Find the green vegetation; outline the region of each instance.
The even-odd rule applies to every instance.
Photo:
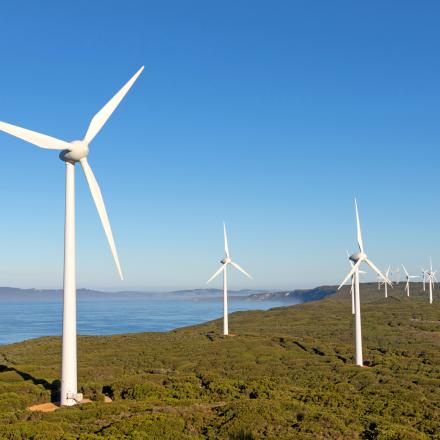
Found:
[[[230,316],[230,328],[236,336],[221,337],[221,320],[165,333],[151,333],[79,338],[79,384],[82,392],[95,402],[72,408],[62,408],[52,413],[29,412],[27,406],[56,398],[60,364],[60,339],[51,337],[0,347],[0,439],[100,439],[217,439],[240,440],[265,439],[440,439],[440,302],[428,305],[428,296],[414,283],[412,298],[405,298],[402,283],[391,291],[387,301],[374,284],[361,285],[364,356],[368,368],[353,367],[354,346],[350,296],[347,290],[320,301],[267,311],[238,312]],[[104,403],[104,393],[112,398],[114,403]]]

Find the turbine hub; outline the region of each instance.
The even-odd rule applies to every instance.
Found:
[[[225,258],[221,260],[221,264],[225,265],[231,263],[232,260],[231,259],[226,257],[227,258]]]
[[[87,157],[89,153],[88,143],[80,140],[69,142],[72,147],[70,150],[63,150],[59,156],[62,161],[74,163],[79,161],[82,159]]]
[[[367,255],[366,254],[362,252],[352,254],[349,258],[350,260],[356,263],[357,262],[360,260],[364,260],[367,259]]]

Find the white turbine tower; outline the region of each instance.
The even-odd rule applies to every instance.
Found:
[[[380,277],[379,281],[379,285],[381,286],[384,285],[384,289],[385,297],[386,299],[388,296],[388,284],[384,279]],[[389,279],[390,270],[390,266],[389,265],[385,274],[386,278]]]
[[[429,301],[431,305],[433,301],[433,292],[434,282],[438,281],[437,280],[435,275],[437,271],[433,271],[432,263],[432,259],[430,257],[430,270],[426,271],[426,275],[429,283]]]
[[[360,224],[357,203],[355,198],[356,223],[357,225],[357,239],[359,248],[359,252],[352,255],[349,258],[354,264],[351,270],[344,280],[343,280],[338,289],[339,289],[354,275],[355,296],[354,294],[355,302],[355,335],[356,357],[356,364],[359,366],[363,366],[362,346],[361,323],[360,294],[359,296],[359,268],[362,262],[366,263],[379,275],[389,283],[392,284],[368,258],[364,251],[363,243]]]
[[[405,291],[406,291],[408,298],[410,295],[410,280],[416,278],[420,277],[419,276],[413,275],[409,275],[404,265],[402,263],[402,267],[405,273],[406,279]]]
[[[82,395],[77,392],[77,352],[76,329],[76,273],[75,250],[75,164],[79,162],[83,170],[102,224],[114,259],[119,276],[123,279],[122,273],[108,217],[100,189],[87,159],[89,152],[89,145],[107,121],[143,70],[142,66],[137,72],[107,104],[92,118],[85,136],[82,140],[67,142],[36,132],[6,123],[0,121],[0,130],[45,149],[61,150],[60,159],[66,163],[65,221],[64,272],[63,323],[62,352],[61,405],[71,406],[82,401]]]
[[[224,242],[225,258],[220,261],[222,265],[207,282],[208,284],[214,279],[223,271],[223,279],[224,301],[224,310],[223,331],[224,335],[229,335],[228,322],[228,296],[227,273],[227,266],[231,265],[248,277],[252,279],[251,275],[250,275],[242,268],[236,263],[231,260],[229,252],[228,242],[226,228],[225,223],[223,223],[224,235]]]

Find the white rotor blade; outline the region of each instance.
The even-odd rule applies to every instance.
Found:
[[[358,260],[344,280],[343,280],[338,288],[338,290],[347,282],[349,278],[353,276],[356,270],[359,266],[362,261],[363,260]]]
[[[88,163],[86,158],[80,160],[81,165],[86,177],[87,182],[89,187],[105,232],[117,269],[119,275],[122,281],[123,277],[121,269],[117,252],[107,213],[100,189],[90,166]]]
[[[33,131],[26,129],[10,124],[4,122],[0,122],[0,130],[11,135],[33,144],[41,148],[47,149],[62,150],[71,149],[71,144],[67,142]]]
[[[390,285],[392,286],[392,284],[390,280],[385,276],[381,273],[381,272],[370,260],[366,259],[365,258],[365,262],[379,275]]]
[[[214,279],[225,269],[226,265],[222,265],[214,274],[207,282],[208,285],[213,279]]]
[[[100,130],[112,114],[144,69],[143,65],[135,74],[111,99],[99,112],[95,114],[90,123],[86,134],[84,140],[88,143],[90,143]]]
[[[231,265],[235,267],[236,269],[240,271],[244,274],[249,278],[252,279],[252,276],[249,274],[242,268],[236,263],[235,262],[231,262]]]
[[[402,268],[403,268],[406,275],[409,276],[409,275],[404,265],[402,263]]]
[[[362,238],[360,222],[359,218],[357,202],[355,198],[356,221],[357,225],[357,236],[358,244],[360,252],[364,252],[363,242]]]
[[[224,244],[226,256],[227,258],[231,258],[229,256],[229,249],[228,244],[227,233],[225,223],[223,223],[224,229]]]

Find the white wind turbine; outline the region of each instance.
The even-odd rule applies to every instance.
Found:
[[[36,132],[6,123],[0,121],[0,130],[45,149],[60,150],[59,158],[66,163],[65,219],[64,264],[64,284],[62,354],[61,405],[71,406],[82,401],[82,394],[77,392],[77,354],[76,331],[76,276],[75,247],[75,164],[79,162],[83,170],[102,224],[114,259],[119,276],[123,279],[122,273],[108,217],[100,189],[87,159],[89,152],[89,145],[107,121],[143,70],[142,66],[137,72],[103,108],[92,118],[85,136],[82,140],[67,142]]]
[[[395,284],[398,285],[400,281],[400,268],[397,266],[395,270],[391,271],[391,275],[394,279]]]
[[[343,280],[338,289],[339,289],[354,275],[354,284],[355,288],[354,292],[355,304],[355,335],[356,357],[356,364],[359,366],[363,366],[362,346],[361,323],[360,294],[359,296],[359,268],[362,262],[367,263],[373,270],[390,284],[392,284],[368,258],[364,251],[363,243],[360,224],[357,203],[355,198],[356,223],[357,225],[357,239],[359,248],[359,252],[352,255],[349,258],[354,264],[351,270],[344,280]]]
[[[433,292],[434,282],[438,281],[437,280],[435,275],[437,271],[433,271],[432,263],[432,259],[430,257],[430,270],[426,271],[426,275],[429,283],[429,301],[431,305],[433,301]]]
[[[427,271],[422,267],[421,266],[422,275],[423,289],[424,293],[426,290],[426,285]]]
[[[250,275],[242,268],[236,263],[231,260],[229,252],[228,242],[226,228],[225,223],[223,223],[224,235],[224,240],[225,258],[220,261],[222,265],[207,282],[208,284],[214,279],[223,271],[223,279],[224,301],[224,310],[223,331],[224,335],[229,335],[228,322],[228,296],[227,273],[227,266],[231,265],[248,277],[252,279],[251,275]]]
[[[402,267],[405,273],[406,279],[405,291],[406,291],[408,298],[410,295],[410,280],[416,278],[420,277],[416,275],[409,275],[404,265],[402,263]]]
[[[380,278],[379,280],[379,284],[380,286],[384,285],[384,289],[385,297],[386,299],[388,296],[388,283],[384,280],[386,279]],[[390,266],[389,265],[385,274],[386,278],[389,279],[390,270]]]

